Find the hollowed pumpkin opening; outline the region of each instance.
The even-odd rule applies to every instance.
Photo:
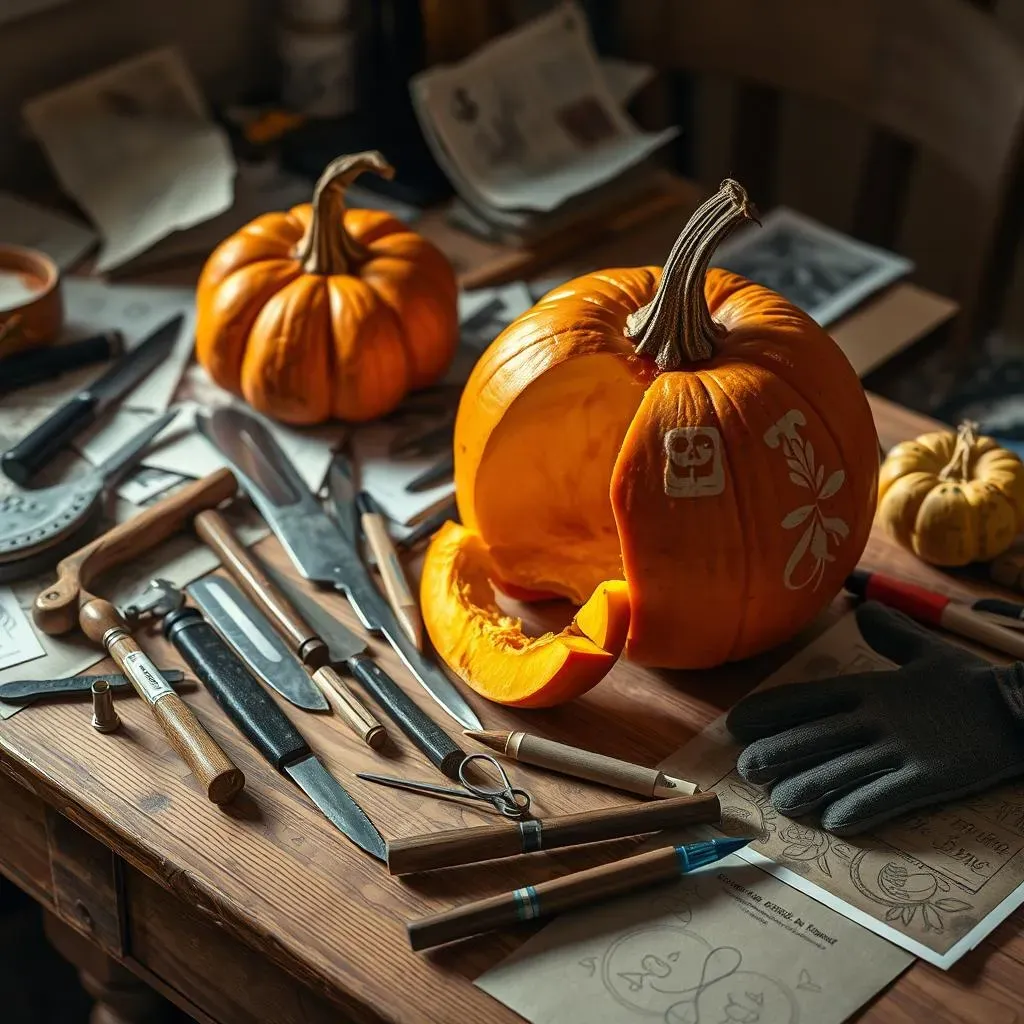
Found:
[[[497,579],[509,581],[504,589],[514,592],[522,589],[565,597],[581,605],[602,581],[623,578],[619,539],[608,487],[623,438],[642,400],[644,388],[625,359],[608,354],[585,357],[547,372],[514,401],[489,439],[476,482],[475,526],[488,540]],[[531,523],[530,536],[524,543],[523,522]]]
[[[524,632],[520,620],[505,614],[496,603],[492,581],[496,572],[494,562],[478,534],[455,523],[445,524],[428,550],[421,582],[421,597],[427,629],[446,664],[478,692],[494,702],[525,707],[551,706],[572,699],[593,687],[617,660],[627,637],[630,616],[628,590],[624,581],[607,581],[597,586],[589,600],[564,630],[532,638]]]

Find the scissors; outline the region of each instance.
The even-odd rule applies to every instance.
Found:
[[[502,815],[509,818],[518,819],[527,815],[531,802],[531,796],[527,791],[513,786],[503,766],[492,755],[477,753],[466,756],[460,765],[458,773],[462,787],[449,787],[427,782],[371,773],[355,773],[360,779],[394,788],[436,796],[445,799],[471,799],[489,803]],[[494,768],[503,783],[499,786],[487,786],[471,782],[466,776],[466,769],[474,761],[485,762]]]

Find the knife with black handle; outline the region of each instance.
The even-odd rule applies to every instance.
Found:
[[[119,357],[124,349],[124,338],[120,331],[110,330],[75,342],[22,351],[0,359],[0,395],[56,378],[72,370]]]
[[[322,665],[329,660],[343,662],[399,727],[443,774],[455,780],[466,755],[443,730],[404,693],[386,671],[364,654],[366,642],[352,633],[332,646],[319,629],[325,614],[314,601],[308,600],[261,562],[240,543],[223,516],[213,509],[196,516],[194,527],[198,535],[218,556],[221,562],[266,617],[270,619],[298,656],[307,666]],[[334,626],[345,629],[328,615]]]
[[[175,647],[230,719],[276,769],[290,777],[340,831],[362,849],[381,860],[386,860],[386,846],[377,829],[359,806],[315,756],[302,735],[250,673],[244,664],[195,608],[186,607],[168,613],[163,620],[164,635]]]
[[[95,382],[75,395],[66,403],[58,408],[30,433],[0,458],[0,466],[7,477],[22,487],[82,431],[97,420],[106,409],[149,374],[166,356],[178,340],[184,317],[180,314],[166,322],[137,346],[123,356]]]

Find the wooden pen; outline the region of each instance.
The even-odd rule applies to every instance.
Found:
[[[389,533],[385,519],[368,493],[364,491],[358,494],[355,501],[361,528],[375,560],[382,579],[387,599],[399,623],[419,651],[423,651],[424,633],[423,622],[418,603],[411,591],[394,544]]]
[[[410,923],[407,928],[411,949],[419,950],[558,913],[660,882],[668,881],[704,865],[716,862],[748,844],[750,839],[724,838],[677,846],[669,846],[590,869],[573,873],[533,886],[527,886],[502,895],[485,899]]]
[[[543,819],[525,818],[515,822],[442,831],[393,840],[388,843],[387,865],[390,875],[401,875],[580,844],[640,835],[690,825],[720,822],[721,808],[717,795],[711,792],[667,800],[602,808]]]
[[[649,798],[668,798],[695,794],[698,789],[697,784],[669,776],[655,768],[649,768],[519,731],[513,732],[478,730],[464,730],[465,735],[511,759]]]

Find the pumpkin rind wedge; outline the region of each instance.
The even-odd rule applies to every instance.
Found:
[[[479,534],[455,523],[447,523],[433,539],[426,555],[421,582],[421,600],[425,625],[435,648],[450,668],[479,694],[498,703],[523,707],[547,707],[569,701],[595,686],[616,662],[628,634],[629,610],[628,589],[623,581],[602,582],[571,624],[559,633],[532,638],[524,633],[520,621],[504,614],[495,602],[492,582],[496,568]]]

